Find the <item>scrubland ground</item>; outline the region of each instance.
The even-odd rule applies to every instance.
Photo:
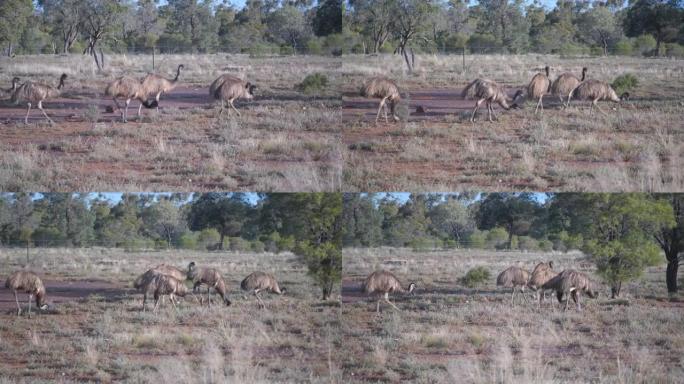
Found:
[[[29,319],[24,315],[17,317],[13,296],[2,286],[0,308],[0,376],[4,382],[100,381],[191,383],[240,382],[249,383],[276,382],[329,382],[338,380],[341,374],[334,355],[340,346],[339,302],[322,303],[317,289],[306,275],[305,269],[293,254],[249,254],[177,251],[134,253],[121,250],[92,248],[88,249],[41,250],[32,256],[30,266],[43,276],[54,307]],[[233,304],[229,308],[219,303],[217,295],[212,307],[200,306],[191,293],[182,302],[175,312],[167,298],[156,314],[141,311],[142,296],[130,288],[133,279],[146,268],[163,262],[183,268],[191,261],[218,268],[226,281]],[[259,309],[253,296],[245,297],[239,287],[241,279],[254,270],[273,272],[288,292],[283,296],[262,294],[267,309]],[[0,261],[3,283],[8,272],[21,268],[25,262],[25,254],[19,250],[0,250]]]
[[[684,107],[681,96],[684,92],[684,60],[617,57],[589,57],[571,58],[537,55],[467,55],[465,70],[460,55],[417,55],[415,73],[407,76],[402,58],[397,55],[362,56],[352,55],[343,57],[344,173],[344,190],[371,191],[391,190],[436,191],[473,189],[494,191],[507,190],[604,191],[678,191],[684,189],[684,179],[681,169],[684,164]],[[508,111],[496,110],[500,120],[491,123],[486,120],[486,109],[483,105],[474,124],[469,121],[476,100],[463,100],[459,94],[465,85],[479,77],[489,78],[505,86],[511,98],[516,89],[524,89],[536,72],[542,72],[545,65],[550,65],[552,82],[560,73],[571,72],[579,77],[582,67],[588,67],[588,77],[611,83],[619,75],[630,73],[638,77],[639,85],[631,93],[631,100],[621,107],[609,102],[599,102],[608,116],[595,112],[590,116],[587,102],[574,101],[571,109],[561,109],[557,97],[546,96],[544,114],[534,115],[535,100],[526,102],[523,109]],[[358,92],[365,80],[374,75],[383,75],[397,80],[404,101],[398,109],[402,122],[397,124],[373,123],[379,100],[359,98]],[[425,113],[415,112],[420,105]]]
[[[152,57],[148,55],[109,55],[105,72],[98,73],[91,58],[79,55],[58,56],[44,55],[0,59],[0,83],[5,90],[14,76],[55,86],[62,71],[69,75],[61,97],[43,103],[46,111],[57,123],[50,126],[37,109],[32,109],[29,125],[23,124],[26,107],[13,105],[7,100],[0,102],[0,186],[3,191],[49,190],[56,191],[95,190],[137,191],[146,190],[192,190],[327,191],[341,189],[342,155],[340,140],[340,59],[327,57],[250,57],[246,55],[157,55],[155,72],[172,80],[178,64],[184,64],[178,87],[160,98],[160,111],[143,109],[142,120],[136,118],[138,102],[132,100],[128,123],[121,123],[119,110],[109,113],[105,109],[115,103],[103,94],[106,84],[119,76],[126,75],[141,78],[152,71]],[[258,85],[255,101],[236,101],[241,117],[231,111],[218,118],[218,104],[208,96],[209,83],[226,72]],[[326,88],[307,94],[296,88],[307,75],[322,72],[330,81]]]
[[[538,261],[554,260],[554,270],[573,268],[592,275],[593,265],[579,253],[530,253],[462,250],[430,252],[416,252],[406,249],[379,248],[375,249],[345,249],[343,281],[343,348],[348,352],[341,364],[345,380],[351,382],[480,383],[530,383],[585,382],[630,383],[636,382],[677,383],[684,373],[684,333],[681,328],[683,304],[680,300],[668,301],[664,282],[665,265],[648,269],[642,281],[624,286],[621,300],[607,299],[608,287],[602,286],[600,299],[583,298],[583,311],[560,309],[555,298],[549,296],[540,309],[528,292],[529,303],[517,295],[515,305],[510,305],[510,290],[496,288],[496,275],[509,266],[518,265],[532,270]],[[375,303],[360,292],[360,285],[368,274],[378,268],[390,270],[397,275],[405,286],[412,281],[417,282],[416,296],[390,296],[400,310],[396,311],[387,305],[381,305],[381,314],[376,316]],[[490,280],[476,289],[466,288],[460,281],[467,271],[476,266],[485,266],[491,273]]]

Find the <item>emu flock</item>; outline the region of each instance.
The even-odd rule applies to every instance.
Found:
[[[513,266],[500,273],[497,278],[497,286],[512,288],[511,305],[514,301],[516,291],[520,290],[524,299],[528,300],[524,293],[526,287],[535,291],[541,307],[546,290],[555,292],[559,303],[565,302],[564,310],[568,309],[570,297],[576,305],[577,310],[581,310],[580,298],[583,293],[592,298],[598,298],[597,286],[584,274],[572,269],[567,269],[559,273],[554,272],[552,262],[540,262],[531,273],[517,266]],[[417,283],[411,282],[408,286],[404,287],[396,276],[390,272],[383,270],[377,270],[369,275],[362,284],[362,290],[367,295],[378,297],[376,312],[380,313],[380,302],[384,301],[395,309],[400,309],[389,300],[389,295],[395,293],[414,295]]]
[[[168,79],[158,74],[149,73],[140,80],[129,76],[122,76],[108,83],[104,91],[105,95],[112,98],[116,107],[121,113],[121,122],[127,122],[129,105],[132,100],[138,100],[140,104],[138,110],[138,118],[141,118],[141,110],[143,106],[148,109],[155,108],[159,111],[159,103],[161,95],[171,92],[178,85],[180,74],[185,65],[179,64],[174,79]],[[59,96],[67,78],[67,74],[62,74],[56,87],[41,83],[29,81],[20,84],[21,78],[13,77],[11,89],[3,89],[4,93],[9,94],[11,102],[15,104],[24,103],[28,109],[23,123],[28,124],[28,118],[32,106],[36,105],[51,124],[55,122],[43,111],[42,102]],[[221,108],[218,116],[222,115],[226,102],[240,116],[233,103],[238,99],[252,100],[257,87],[251,83],[229,74],[222,74],[209,87],[209,96],[221,102]],[[119,104],[118,99],[125,100],[124,108]]]
[[[218,269],[198,266],[195,262],[191,262],[185,270],[166,264],[161,264],[149,269],[135,279],[132,286],[143,294],[142,311],[146,310],[147,296],[151,295],[154,299],[154,305],[153,312],[156,312],[160,299],[167,295],[173,307],[177,309],[177,298],[186,296],[189,292],[188,288],[185,283],[186,279],[191,282],[193,294],[200,292],[199,303],[204,305],[204,300],[200,291],[202,287],[206,287],[206,304],[211,306],[211,296],[212,290],[221,297],[223,303],[229,307],[232,303],[228,296],[228,288]],[[22,310],[17,295],[18,291],[28,293],[28,316],[31,317],[31,303],[34,297],[37,305],[42,310],[47,310],[48,306],[45,287],[39,276],[34,272],[22,270],[11,273],[4,286],[14,292],[17,308],[17,315],[21,314]],[[242,280],[240,286],[242,291],[253,293],[260,308],[266,308],[265,304],[260,296],[260,292],[269,292],[281,295],[286,292],[285,287],[281,288],[273,275],[265,272],[257,271],[252,273]]]
[[[525,90],[517,90],[513,98],[509,98],[504,88],[493,80],[484,78],[475,79],[466,86],[460,95],[464,100],[471,94],[477,99],[469,121],[474,122],[476,113],[484,102],[487,106],[488,120],[492,122],[492,116],[497,117],[493,109],[492,103],[498,104],[505,110],[518,108],[522,99],[527,98],[536,101],[535,114],[544,109],[543,102],[544,96],[553,95],[558,97],[562,106],[567,108],[572,99],[591,101],[590,114],[595,106],[602,114],[607,114],[598,106],[598,101],[606,100],[618,103],[629,99],[630,95],[626,92],[619,96],[607,82],[594,79],[586,79],[587,68],[582,68],[581,79],[569,72],[562,73],[552,82],[550,76],[550,67],[546,66],[543,73],[538,73],[534,75]],[[362,88],[360,94],[364,97],[381,99],[375,121],[377,123],[384,109],[385,123],[388,123],[387,106],[388,102],[394,121],[400,120],[395,112],[396,106],[401,100],[399,88],[394,80],[381,76],[370,78]]]

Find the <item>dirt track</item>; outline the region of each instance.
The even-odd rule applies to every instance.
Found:
[[[96,106],[100,114],[99,121],[120,121],[120,113],[116,108],[112,99],[103,95],[101,91],[89,90],[67,91],[59,98],[49,100],[43,103],[43,108],[50,117],[57,122],[85,122],[85,114],[91,106]],[[162,95],[160,99],[160,110],[162,111],[166,108],[188,109],[193,108],[212,107],[214,100],[209,97],[206,87],[178,87],[168,94]],[[6,100],[0,103],[0,123],[8,124],[18,122],[23,122],[27,107],[23,104],[15,105]],[[35,106],[31,110],[29,117],[29,123],[44,122],[45,118]],[[135,121],[139,104],[136,99],[130,102],[128,113],[129,121]],[[143,117],[149,115],[151,111],[144,108],[141,113]],[[107,107],[113,107],[115,112],[109,113],[105,112]],[[126,101],[118,99],[119,104],[123,107]]]
[[[87,280],[67,281],[45,280],[44,283],[47,293],[48,302],[52,304],[59,304],[72,301],[79,301],[87,298],[88,296],[96,294],[103,297],[107,300],[116,300],[127,294],[132,292],[132,289],[100,280]],[[10,312],[16,310],[16,305],[13,292],[4,287],[4,282],[0,288],[0,313]],[[26,305],[28,295],[24,293],[19,293],[19,300],[22,308]]]

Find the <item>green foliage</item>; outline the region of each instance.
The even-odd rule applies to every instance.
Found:
[[[250,242],[250,247],[253,252],[259,253],[264,252],[265,248],[265,244],[262,241],[256,240]]]
[[[461,280],[461,283],[465,286],[469,288],[474,288],[481,285],[486,282],[490,279],[490,273],[487,268],[482,266],[478,266],[470,269]]]
[[[412,248],[414,252],[431,250],[442,247],[442,242],[438,239],[427,237],[418,237],[420,238],[415,238],[409,241],[407,245]]]
[[[288,251],[292,251],[294,248],[296,244],[296,240],[295,240],[294,236],[288,236],[284,237],[281,237],[277,242],[277,248],[279,252]]]
[[[641,35],[634,40],[634,51],[642,55],[651,55],[655,49],[657,44],[656,40],[653,36],[649,35]]]
[[[247,240],[244,239],[240,237],[232,237],[228,240],[230,241],[229,248],[231,251],[238,252],[249,252],[252,248],[251,243]]]
[[[628,92],[634,90],[638,85],[638,79],[634,74],[627,73],[616,77],[611,85],[618,95],[622,94],[624,92]]]
[[[302,82],[297,85],[297,89],[302,92],[306,94],[311,94],[318,93],[322,91],[327,87],[328,83],[328,79],[326,75],[319,73],[314,73],[306,76]]]
[[[684,45],[683,45],[676,43],[670,43],[665,45],[665,54],[670,57],[676,57],[680,58],[684,57]]]
[[[627,56],[632,55],[633,51],[634,51],[633,44],[632,42],[626,39],[622,39],[616,43],[614,47],[613,52],[615,55]]]
[[[198,237],[195,233],[191,232],[186,232],[179,237],[178,244],[179,248],[184,249],[198,249]]]
[[[538,241],[538,246],[539,250],[546,252],[549,252],[553,250],[553,244],[550,240],[546,239],[543,239]]]
[[[199,249],[206,249],[206,247],[216,244],[220,242],[220,235],[218,231],[214,228],[205,228],[198,233],[196,240],[196,244]]]
[[[539,249],[539,245],[540,241],[528,236],[521,236],[519,237],[518,238],[518,243],[517,247],[519,250],[528,251],[535,251]]]
[[[469,247],[477,249],[484,249],[487,242],[488,231],[482,231],[476,230],[468,236],[466,240]]]
[[[505,229],[500,227],[496,227],[486,232],[485,244],[485,248],[490,249],[503,249],[508,247],[509,233]]]

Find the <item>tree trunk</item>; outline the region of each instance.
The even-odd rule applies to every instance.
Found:
[[[667,266],[666,273],[666,281],[668,293],[677,293],[677,281],[678,267],[679,261],[677,257],[673,259],[668,258],[669,261]]]
[[[219,250],[222,251],[223,251],[223,246],[225,234],[222,231],[220,234]]]
[[[612,287],[611,288],[611,298],[615,299],[615,298],[619,297],[621,288],[621,282],[619,281],[615,283],[614,283]]]
[[[8,57],[12,57],[13,46],[12,42],[9,42],[8,49]]]

